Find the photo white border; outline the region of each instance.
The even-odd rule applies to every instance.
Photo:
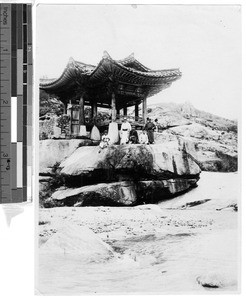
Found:
[[[32,299],[35,297],[34,292],[34,264],[35,258],[34,251],[37,241],[36,236],[37,232],[34,229],[34,213],[37,221],[38,205],[38,134],[34,135],[34,159],[33,166],[35,174],[33,181],[33,196],[34,204],[23,204],[24,209],[24,213],[14,218],[10,227],[0,228],[4,244],[0,245],[0,295],[1,299]],[[47,4],[139,4],[153,4],[192,5],[235,5],[239,4],[242,5],[242,55],[243,53],[242,62],[243,72],[242,81],[244,84],[242,86],[242,122],[239,140],[241,140],[241,154],[245,152],[245,122],[243,117],[245,117],[245,103],[243,99],[245,99],[245,38],[245,4],[243,0],[235,1],[208,1],[184,1],[143,1],[129,1],[125,0],[117,1],[94,1],[74,0],[70,1],[60,0],[19,1],[2,1],[6,3],[33,3],[33,15],[34,19],[33,26],[34,38],[33,42],[34,68],[34,74],[36,74],[36,61],[35,57],[36,51],[36,37],[35,33],[36,23],[35,21],[36,13],[35,9],[37,5],[42,3]],[[245,203],[244,205],[245,188],[243,184],[245,181],[245,157],[241,155],[241,159],[242,175],[241,179],[242,187],[242,205],[241,209],[244,213],[241,213],[242,239],[242,283],[240,295],[164,295],[156,296],[152,295],[128,296],[127,297],[138,297],[145,298],[154,297],[158,298],[163,297],[167,297],[171,299],[177,299],[181,297],[186,300],[196,297],[206,297],[220,299],[229,299],[232,297],[246,297],[245,287],[243,284],[245,281],[245,255],[246,251],[245,242]],[[38,113],[39,109],[38,104],[38,78],[35,76],[34,86],[35,96],[33,108],[36,114],[34,121],[33,133],[38,132]],[[101,297],[106,298],[115,296],[106,295]],[[83,298],[92,297],[99,297],[97,296],[83,296]],[[23,244],[26,249],[24,252],[19,249],[23,250]],[[12,247],[10,252],[6,246]],[[58,300],[61,296],[54,296]],[[117,298],[125,297],[117,295]],[[2,218],[3,214],[0,214],[0,218]]]

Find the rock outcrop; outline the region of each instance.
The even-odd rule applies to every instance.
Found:
[[[54,186],[53,192],[51,191],[43,203],[44,207],[62,206],[65,205],[70,206],[74,205],[79,206],[97,205],[118,206],[130,206],[145,203],[155,203],[162,200],[167,199],[184,192],[195,186],[199,179],[200,169],[193,159],[187,156],[178,143],[172,142],[163,145],[113,145],[101,150],[98,146],[84,146],[77,149],[68,157],[61,162],[54,175],[51,181],[56,181],[60,184]]]
[[[238,168],[237,129],[237,122],[208,113],[199,110],[189,103],[180,104],[170,103],[161,103],[163,104],[148,106],[148,116],[154,119],[158,118],[159,128],[159,133],[156,134],[156,143],[166,143],[166,141],[178,139],[188,144],[192,144],[195,151],[186,151],[193,156],[203,171],[235,172]]]
[[[137,197],[135,188],[134,183],[121,181],[123,182],[107,183],[109,184],[104,183],[86,186],[81,187],[73,189],[74,188],[63,189],[57,190],[52,196],[52,201],[60,202],[59,206],[64,205],[72,206],[76,204],[76,206],[96,206],[100,205],[115,206],[120,206],[124,205],[126,206],[134,204],[137,202]]]
[[[178,143],[167,143],[169,144],[149,145],[115,145],[101,150],[97,147],[83,147],[79,148],[69,157],[60,164],[61,174],[68,176],[75,176],[80,175],[85,177],[89,177],[91,173],[101,172],[106,175],[128,177],[134,178],[134,174],[139,178],[144,178],[163,179],[181,176],[190,177],[199,175],[200,169],[198,165],[178,147]]]
[[[237,142],[231,137],[232,133],[225,134],[225,138],[229,137],[228,142],[223,141],[219,133],[209,132],[212,130],[204,129],[201,125],[195,124],[187,126],[181,126],[166,130],[162,133],[156,133],[156,143],[159,144],[159,143],[164,144],[170,141],[172,141],[184,146],[188,156],[192,158],[200,167],[202,171],[227,172],[234,172],[238,170],[238,165]]]
[[[98,206],[102,205],[113,206],[130,206],[142,203],[156,203],[162,200],[168,199],[183,192],[188,190],[196,185],[197,179],[170,179],[166,180],[129,182],[122,181],[108,184],[104,183],[76,188],[62,188],[53,193],[50,199],[44,205],[48,207],[57,206]]]

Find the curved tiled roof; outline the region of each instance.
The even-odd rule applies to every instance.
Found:
[[[125,59],[119,60],[117,62],[127,67],[132,67],[134,69],[142,71],[149,71],[150,69],[146,67],[137,60],[135,59],[134,54],[133,52],[132,54],[131,54],[127,57]]]
[[[179,69],[151,70],[143,65],[135,59],[133,54],[121,60],[113,60],[107,52],[105,51],[101,60],[97,66],[91,65],[76,61],[72,58],[70,58],[68,63],[63,72],[59,78],[50,80],[46,79],[41,80],[40,84],[40,88],[52,93],[57,94],[74,89],[78,86],[90,88],[102,85],[107,81],[139,86],[147,86],[149,91],[149,96],[159,92],[170,85],[174,81],[180,78],[182,74]]]

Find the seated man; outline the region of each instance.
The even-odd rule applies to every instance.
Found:
[[[132,144],[137,144],[138,142],[138,134],[136,130],[134,125],[133,124],[132,129],[130,132],[129,142]]]
[[[148,137],[148,136],[145,130],[142,130],[141,134],[140,135],[139,140],[140,144],[149,144]]]
[[[99,145],[101,149],[102,149],[106,148],[109,144],[110,138],[109,138],[107,130],[105,130],[103,135],[102,135],[100,144]]]

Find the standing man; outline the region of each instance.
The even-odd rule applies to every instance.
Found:
[[[125,144],[129,142],[129,134],[131,130],[131,126],[129,122],[128,122],[126,117],[124,117],[123,120],[123,122],[121,126],[120,135],[121,140],[120,144]]]
[[[154,130],[156,126],[154,124],[149,117],[147,120],[147,122],[144,128],[147,132],[149,143],[152,144],[154,143]]]

